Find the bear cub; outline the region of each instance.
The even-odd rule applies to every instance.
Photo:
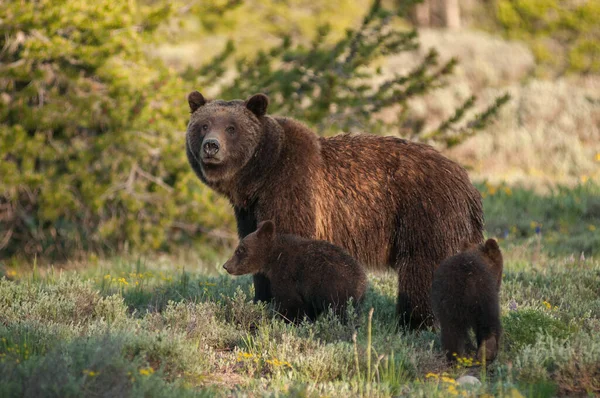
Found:
[[[342,249],[328,242],[302,238],[296,235],[276,234],[275,225],[271,220],[260,222],[256,231],[248,235],[240,242],[233,255],[223,266],[227,272],[233,275],[261,274],[270,280],[271,293],[278,312],[289,322],[297,323],[307,316],[312,322],[321,313],[331,306],[335,313],[345,319],[347,301],[352,298],[355,305],[362,301],[367,285],[366,275],[360,264]]]
[[[482,245],[464,243],[461,252],[444,260],[434,272],[431,296],[433,311],[441,326],[441,342],[448,359],[452,360],[456,356],[463,357],[465,353],[465,344],[470,344],[468,333],[469,329],[473,329],[476,335],[478,360],[483,362],[485,356],[486,361],[494,360],[498,352],[501,331],[499,297],[503,266],[503,258],[497,242],[493,239],[489,239]]]

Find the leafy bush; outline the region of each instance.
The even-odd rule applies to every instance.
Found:
[[[55,348],[42,356],[13,356],[12,353],[23,348],[22,344],[7,342],[3,344],[9,354],[0,363],[1,376],[0,395],[5,396],[58,396],[67,397],[90,396],[175,397],[190,396],[212,396],[203,392],[195,392],[184,388],[181,382],[172,383],[166,382],[162,373],[149,366],[142,356],[136,356],[133,360],[126,355],[126,341],[110,336],[78,338],[66,343],[58,343]]]
[[[553,337],[557,339],[562,339],[568,337],[572,332],[569,326],[541,312],[531,309],[510,312],[502,321],[506,340],[510,341],[511,349],[517,350],[527,345],[533,345],[541,335],[545,334]]]
[[[600,5],[597,1],[559,0],[495,0],[495,13],[497,20],[507,37],[515,39],[522,39],[529,42],[539,62],[556,70],[560,73],[568,71],[573,72],[596,73],[600,72],[600,26],[597,19],[600,14]],[[557,57],[557,51],[563,55]]]
[[[184,127],[185,97],[186,88],[182,80],[160,62],[147,56],[144,49],[159,25],[168,19],[170,12],[166,2],[145,3],[133,1],[117,4],[107,0],[92,3],[64,0],[53,2],[7,2],[0,12],[0,46],[4,49],[0,55],[2,66],[0,124],[0,176],[0,246],[3,258],[19,252],[26,254],[63,255],[78,250],[109,250],[132,246],[157,249],[161,247],[179,221],[194,220],[209,229],[228,222],[227,210],[194,180],[185,159],[181,131]]]

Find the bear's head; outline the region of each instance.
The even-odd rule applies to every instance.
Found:
[[[262,270],[267,257],[273,246],[275,239],[275,224],[270,220],[259,223],[256,231],[248,235],[240,242],[233,255],[222,267],[228,272],[233,275],[238,275],[253,274]]]
[[[188,95],[188,99],[191,115],[186,134],[186,152],[193,169],[204,182],[211,183],[228,180],[247,163],[253,157],[262,134],[262,120],[266,113],[269,101],[268,97],[263,94],[257,94],[244,101],[240,100],[228,101],[217,100],[207,101],[201,93],[194,91]]]
[[[497,288],[500,289],[502,279],[503,265],[503,259],[501,251],[496,240],[490,238],[483,244],[479,244],[463,243],[462,251],[473,251],[477,253],[489,267],[490,271],[497,281]]]

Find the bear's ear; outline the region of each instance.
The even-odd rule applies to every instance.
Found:
[[[206,104],[206,100],[205,99],[201,93],[197,91],[192,91],[188,96],[188,102],[190,107],[191,113],[193,113],[199,108],[205,105]]]
[[[257,231],[257,236],[259,239],[269,241],[274,239],[275,233],[275,225],[272,220],[268,220],[262,222],[258,224]]]
[[[266,113],[269,102],[269,98],[264,94],[260,93],[261,94],[256,94],[249,98],[245,103],[246,108],[248,109],[258,117],[263,117]]]

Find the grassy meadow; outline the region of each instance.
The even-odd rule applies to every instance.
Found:
[[[414,0],[317,2],[301,0],[188,0],[66,1],[7,1],[0,8],[0,329],[0,397],[174,397],[199,396],[380,397],[521,397],[600,396],[600,62],[599,2],[590,0],[461,0],[462,29],[419,26],[416,38],[408,14]],[[505,261],[501,298],[503,334],[498,360],[483,367],[466,357],[448,366],[435,328],[414,333],[398,331],[395,324],[396,275],[370,272],[366,300],[360,308],[352,309],[344,326],[332,314],[298,326],[287,325],[265,304],[254,304],[251,277],[228,276],[221,267],[237,243],[232,213],[224,200],[197,179],[186,160],[183,137],[189,109],[185,94],[197,88],[209,98],[246,98],[257,91],[270,93],[270,113],[297,118],[325,135],[345,130],[381,133],[429,142],[466,168],[484,197],[487,236],[499,239]],[[485,129],[473,135],[487,107],[507,92],[512,98]],[[456,381],[463,375],[475,376],[481,384],[465,386]],[[442,129],[459,141],[430,141]]]
[[[530,190],[505,186],[479,185],[484,197],[488,236],[500,237],[505,256],[505,270],[501,292],[502,320],[504,331],[499,358],[484,368],[466,358],[449,367],[441,354],[439,336],[434,329],[415,333],[397,332],[394,325],[396,280],[393,274],[369,274],[370,286],[363,307],[351,311],[348,325],[343,325],[333,316],[322,316],[315,324],[286,325],[264,305],[253,305],[251,277],[229,277],[219,268],[229,251],[209,254],[161,257],[157,255],[90,260],[58,266],[9,263],[1,264],[4,276],[0,282],[0,396],[143,396],[147,397],[224,396],[424,396],[500,396],[513,397],[592,396],[600,394],[600,186],[587,183],[572,189],[558,189],[542,197]],[[480,386],[460,386],[455,380],[462,375],[473,375],[482,381]]]

